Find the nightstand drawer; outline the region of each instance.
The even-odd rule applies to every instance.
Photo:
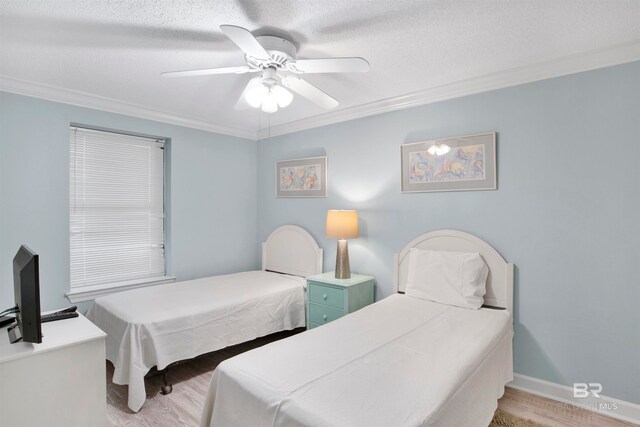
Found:
[[[344,311],[344,290],[321,285],[314,282],[310,282],[309,291],[309,302],[320,304],[336,308]]]
[[[346,313],[343,311],[323,306],[310,303],[308,317],[309,315],[309,322],[314,324],[321,325],[332,321],[344,316]]]

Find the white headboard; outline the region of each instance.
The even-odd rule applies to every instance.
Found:
[[[317,244],[314,238],[305,230],[299,226],[291,225],[283,225],[274,230],[262,245],[262,270],[267,270],[294,275],[305,277],[322,273],[323,261],[323,250]]]
[[[413,240],[398,254],[394,254],[394,292],[404,291],[406,284],[408,272],[408,256],[410,249],[415,247],[422,249],[467,252],[479,252],[489,268],[489,273],[486,286],[487,290],[484,299],[484,304],[489,306],[505,308],[513,316],[513,279],[514,265],[508,262],[490,245],[474,235],[464,232],[453,230],[436,230],[419,236]]]

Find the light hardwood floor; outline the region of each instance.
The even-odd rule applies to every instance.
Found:
[[[169,378],[173,386],[173,392],[165,397],[159,393],[163,383],[162,376],[151,377],[146,379],[147,400],[139,413],[133,413],[127,406],[127,386],[114,385],[111,381],[113,366],[107,362],[107,418],[109,426],[146,427],[197,426],[201,415],[201,409],[206,395],[213,370],[221,361],[238,354],[290,335],[289,331],[221,350],[181,364],[172,368],[169,373]],[[552,400],[507,388],[505,394],[499,401],[499,409],[519,417],[532,420],[544,426],[555,427],[626,427],[638,425],[615,420],[596,413],[580,409],[569,409],[564,405]]]
[[[499,408],[504,411],[522,418],[529,419],[545,426],[554,427],[626,427],[633,426],[637,427],[638,425],[621,421],[590,411],[573,407],[553,400],[510,388],[506,388],[505,394],[499,401]]]
[[[284,338],[293,334],[292,332],[283,332],[231,347],[190,360],[169,369],[169,380],[173,385],[173,390],[171,394],[165,396],[160,394],[160,389],[163,383],[162,375],[148,377],[145,382],[147,395],[145,403],[138,413],[134,413],[127,407],[127,386],[117,385],[112,383],[113,366],[107,361],[107,416],[108,426],[146,427],[185,426],[198,426],[204,401],[213,371],[220,362],[228,358],[276,340]],[[300,328],[297,332],[304,330]]]

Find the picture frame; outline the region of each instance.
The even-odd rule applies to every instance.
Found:
[[[297,159],[281,160],[276,162],[276,197],[327,197],[327,156],[315,157]]]
[[[496,146],[496,132],[488,132],[479,134],[403,144],[401,146],[401,193],[491,190],[497,190]]]

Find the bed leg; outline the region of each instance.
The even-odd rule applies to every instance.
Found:
[[[159,392],[163,395],[167,395],[171,393],[172,391],[172,385],[168,383],[167,375],[168,369],[169,368],[165,368],[163,371],[163,386],[161,386],[161,391]]]

